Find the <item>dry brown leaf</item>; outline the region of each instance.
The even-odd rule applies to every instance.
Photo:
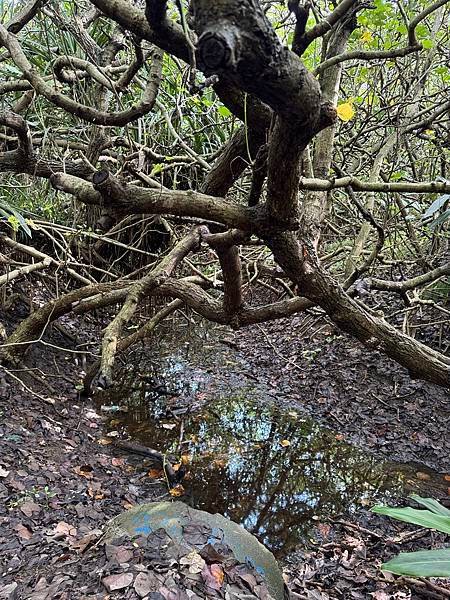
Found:
[[[133,581],[134,577],[132,573],[121,573],[123,574],[111,575],[102,579],[102,583],[106,588],[108,592],[123,589],[129,587]]]
[[[150,469],[147,474],[148,476],[149,477],[153,479],[158,479],[164,476],[164,474],[163,470],[157,469]]]
[[[192,460],[192,456],[188,454],[182,454],[181,457],[181,463],[184,465],[188,465],[190,464]]]
[[[77,466],[73,468],[74,472],[78,475],[86,478],[87,479],[92,479],[93,477],[93,467],[90,465],[83,465],[81,466]]]
[[[77,529],[71,525],[65,522],[62,521],[57,524],[55,528],[51,533],[54,535],[62,535],[68,537],[75,537],[77,533]]]
[[[169,490],[169,494],[174,497],[178,497],[182,496],[185,492],[185,491],[184,487],[180,484],[177,484],[176,486]]]
[[[18,523],[14,528],[17,532],[20,538],[28,540],[32,538],[32,531],[21,523]]]
[[[31,518],[32,515],[35,514],[39,513],[41,511],[41,507],[36,503],[32,501],[28,501],[23,503],[20,507],[21,512],[26,515],[26,516]]]
[[[104,446],[112,444],[112,440],[110,439],[105,438],[101,438],[98,440],[98,444]]]

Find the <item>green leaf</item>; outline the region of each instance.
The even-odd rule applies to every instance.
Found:
[[[434,499],[430,498],[424,498],[416,494],[411,494],[410,497],[419,504],[423,506],[432,512],[439,515],[443,516],[450,517],[450,510],[445,507],[438,502]]]
[[[404,575],[416,577],[450,577],[450,549],[424,551],[420,551],[408,553],[401,553],[393,559],[382,565],[381,569],[399,575]]]
[[[450,200],[450,194],[444,194],[435,200],[426,211],[423,215],[422,219],[424,219],[431,216],[436,212],[440,210],[445,204],[446,202]]]
[[[434,229],[446,222],[446,221],[450,219],[450,209],[446,210],[442,214],[429,224],[429,228],[433,230]]]
[[[219,106],[218,109],[218,113],[222,116],[227,118],[231,116],[232,114],[228,108],[224,106]]]
[[[401,521],[433,529],[450,534],[450,518],[435,514],[428,510],[422,510],[414,509],[409,507],[405,508],[394,508],[383,506],[376,506],[371,509],[374,513],[386,515]]]

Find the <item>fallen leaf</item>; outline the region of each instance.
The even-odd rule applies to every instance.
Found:
[[[134,577],[132,573],[121,573],[123,574],[111,575],[106,577],[101,580],[103,584],[107,590],[109,592],[126,588],[130,586],[133,581]]]
[[[94,530],[87,534],[79,540],[75,541],[71,544],[71,547],[77,550],[82,554],[91,543],[99,538],[102,534],[101,530]]]
[[[93,477],[93,467],[90,465],[83,465],[81,466],[77,466],[73,468],[74,472],[80,476],[84,477],[87,479],[92,479]]]
[[[31,530],[27,527],[22,524],[23,523],[18,523],[14,528],[17,532],[20,538],[28,540],[31,539],[32,535],[33,535]]]
[[[77,533],[77,529],[71,525],[65,522],[62,521],[57,524],[55,528],[51,533],[54,535],[71,537],[75,537]]]
[[[114,457],[111,462],[113,466],[123,466],[123,465],[125,462],[126,461],[122,458]]]
[[[317,527],[320,533],[324,539],[327,539],[329,535],[331,530],[331,526],[327,524],[323,523],[319,523]]]
[[[91,486],[89,486],[87,491],[89,496],[95,500],[101,500],[105,497],[103,492],[102,491],[93,489]]]
[[[12,583],[2,587],[2,589],[0,589],[0,598],[6,600],[12,600],[18,597],[16,595],[18,584],[15,582]]]
[[[371,593],[370,594],[374,600],[388,600],[392,597],[382,590],[379,590]]]
[[[23,503],[20,507],[21,512],[31,519],[32,514],[36,514],[41,511],[41,507],[36,503],[32,501],[28,501]]]
[[[162,428],[169,430],[171,430],[175,428],[176,426],[175,422],[174,424],[170,423],[171,424],[164,424],[163,423]]]
[[[219,564],[211,564],[210,569],[211,573],[215,579],[219,587],[221,587],[223,583],[224,579],[224,572],[222,568]]]
[[[10,472],[11,471],[6,470],[3,466],[0,466],[0,477],[4,478],[8,476]]]
[[[169,490],[170,495],[174,497],[178,497],[182,496],[185,492],[185,491],[184,487],[180,484],[178,484]]]
[[[101,438],[98,440],[98,444],[104,446],[112,444],[112,440],[105,438]]]
[[[150,469],[147,474],[148,476],[149,477],[153,479],[158,479],[164,476],[164,474],[163,470],[157,469]]]
[[[445,481],[450,481],[450,475],[445,475],[444,478]]]
[[[342,434],[336,434],[335,437],[336,440],[339,441],[343,441],[344,439],[344,435]]]
[[[283,447],[289,447],[291,444],[289,440],[285,439],[281,441],[280,444]]]
[[[114,561],[119,564],[128,563],[133,557],[133,552],[125,546],[116,546],[112,544],[107,544],[105,547],[105,553],[108,560]]]
[[[187,465],[190,464],[192,460],[192,456],[188,454],[182,454],[181,457],[181,462],[183,465]]]
[[[204,559],[200,555],[197,551],[194,550],[188,554],[180,559],[180,564],[185,565],[189,565],[189,573],[194,574],[201,573],[206,564]]]
[[[141,572],[136,577],[134,584],[134,589],[137,595],[141,598],[147,597],[154,588],[155,580],[153,575],[147,573]]]
[[[210,566],[205,565],[205,566],[201,573],[207,587],[217,591],[221,589],[223,580],[223,572],[220,566],[214,564]],[[221,570],[222,576],[222,581],[220,581],[220,576],[216,569],[213,569],[213,567],[217,567]]]

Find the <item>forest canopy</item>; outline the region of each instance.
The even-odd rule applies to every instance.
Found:
[[[158,323],[184,306],[211,321],[238,328],[307,311],[322,314],[372,350],[382,352],[406,368],[411,376],[450,387],[449,325],[450,107],[449,0],[363,0],[274,2],[270,0],[133,0],[6,0],[1,3],[0,48],[0,84],[1,260],[5,268],[2,286],[25,277],[57,276],[55,292],[18,325],[1,347],[4,361],[18,361],[29,344],[40,340],[49,323],[65,315],[108,308],[109,322],[102,339],[101,361],[93,366],[104,386],[112,382],[116,354],[151,335]],[[132,331],[128,329],[150,297],[158,300],[154,315]]]

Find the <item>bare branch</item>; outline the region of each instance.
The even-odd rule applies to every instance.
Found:
[[[21,70],[24,76],[38,93],[54,104],[68,112],[92,123],[105,126],[123,126],[139,118],[152,110],[158,91],[161,77],[162,63],[162,54],[154,51],[151,70],[149,76],[147,85],[140,102],[136,105],[126,110],[114,113],[107,113],[88,105],[84,105],[77,102],[48,85],[33,67],[26,57],[17,39],[0,24],[0,42],[11,52],[11,57],[17,68]]]
[[[449,2],[449,0],[437,0],[431,4],[425,9],[410,21],[408,28],[408,32],[409,44],[411,46],[418,45],[418,43],[415,32],[417,25],[429,15],[435,11]]]
[[[450,182],[437,181],[425,182],[388,182],[364,181],[352,176],[344,176],[344,177],[333,179],[300,178],[299,187],[306,190],[331,190],[341,188],[350,187],[355,191],[365,191],[386,193],[393,192],[426,193],[450,192]]]

